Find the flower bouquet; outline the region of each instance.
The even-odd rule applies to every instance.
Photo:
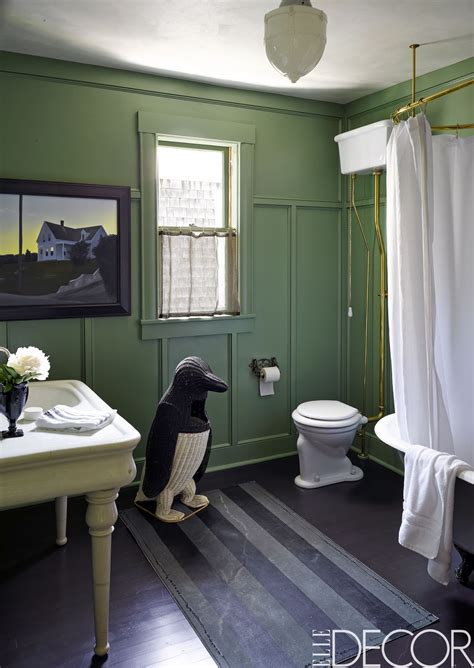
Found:
[[[32,380],[44,380],[48,377],[50,366],[49,359],[42,351],[35,347],[19,347],[14,355],[6,348],[0,346],[0,351],[7,356],[7,363],[0,363],[0,412],[6,416],[9,422],[9,429],[2,432],[2,437],[7,438],[23,436],[23,431],[15,426],[20,416],[28,396],[28,382]]]

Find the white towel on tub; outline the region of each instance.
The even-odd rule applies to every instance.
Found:
[[[410,445],[405,456],[404,499],[402,521],[399,534],[399,541],[401,545],[428,558],[428,572],[433,579],[444,585],[448,585],[452,550],[454,495],[456,476],[462,471],[471,468],[468,464],[458,459],[453,455],[442,453],[420,445]]]

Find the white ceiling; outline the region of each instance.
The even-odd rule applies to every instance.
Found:
[[[409,78],[411,73],[410,43],[426,44],[418,50],[418,74],[422,74],[473,56],[474,0],[313,0],[312,5],[326,12],[328,19],[328,43],[322,59],[314,71],[294,85],[272,68],[266,59],[263,42],[264,14],[280,5],[278,0],[102,0],[1,0],[0,46],[3,50],[227,85],[344,103]]]

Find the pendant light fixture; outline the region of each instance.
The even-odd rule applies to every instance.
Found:
[[[271,11],[265,15],[265,45],[267,57],[272,65],[281,73],[286,76],[294,83],[314,69],[322,57],[326,43],[326,34],[327,18],[325,12],[312,7],[310,0],[282,0],[279,8]]]

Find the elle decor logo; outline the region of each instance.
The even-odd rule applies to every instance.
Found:
[[[418,666],[424,668],[474,668],[474,664],[465,652],[471,647],[471,636],[467,630],[451,630],[449,637],[435,629],[425,629],[417,633],[402,629],[397,629],[387,634],[380,644],[371,644],[369,636],[382,636],[382,632],[377,629],[363,630],[362,642],[352,631],[338,629],[330,631],[321,631],[313,630],[312,635],[313,642],[312,663],[312,668],[319,668],[323,666],[333,668],[347,668],[354,665],[362,656],[363,660],[361,668],[414,668]],[[408,663],[398,663],[389,657],[386,646],[390,641],[402,635],[410,636]],[[437,637],[436,644],[439,649],[439,654],[436,658],[436,662],[428,664],[416,656],[420,649],[419,639],[430,634]],[[356,655],[346,662],[338,663],[338,644],[343,640],[343,636],[350,637],[356,645]],[[371,649],[380,649],[384,663],[371,663],[372,659],[366,657],[366,652]]]

